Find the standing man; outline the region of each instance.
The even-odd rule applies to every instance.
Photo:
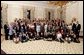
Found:
[[[8,36],[9,30],[8,25],[6,21],[6,24],[4,26],[5,38],[5,40],[8,40],[8,38],[9,34]]]
[[[76,29],[76,38],[78,43],[80,43],[79,39],[79,35],[81,27],[81,26],[77,20]]]

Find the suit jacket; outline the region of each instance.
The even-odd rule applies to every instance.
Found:
[[[5,34],[9,33],[9,29],[7,25],[5,23],[4,28]]]
[[[73,23],[72,27],[72,31],[76,32],[76,24]]]
[[[76,30],[80,30],[81,29],[81,25],[79,23],[76,27]]]
[[[76,27],[76,34],[79,34],[81,27],[81,25],[79,23]]]

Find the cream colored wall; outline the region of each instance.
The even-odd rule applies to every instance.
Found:
[[[77,19],[81,25],[81,31],[83,31],[83,1],[78,1],[76,2],[71,4],[67,4],[66,11],[66,21],[67,23],[71,23],[71,21],[73,17],[77,18]]]
[[[2,22],[1,25],[2,23],[2,27],[4,27],[4,23],[5,25],[8,21],[7,17],[7,13],[8,5],[6,4],[1,3],[1,7],[2,7],[1,13],[2,19],[1,18]],[[4,35],[4,30],[5,29],[1,28],[1,34]]]
[[[56,18],[59,18],[60,20],[60,7],[59,7],[54,11],[56,11],[55,14]]]
[[[23,11],[22,9],[23,13],[23,17],[26,18],[27,18],[27,10],[30,10],[30,17],[32,21],[34,18],[35,7],[31,6],[23,6]]]
[[[39,7],[35,7],[35,11],[34,15],[35,13],[34,17],[38,20],[38,19],[42,19],[42,20],[46,18],[45,13],[45,9],[46,8],[42,7],[37,6]]]
[[[48,5],[43,5],[39,3],[38,4],[35,4],[35,3],[28,3],[28,4],[26,4],[24,3],[24,4],[23,3],[21,4],[16,2],[16,3],[7,2],[8,5],[8,9],[7,9],[7,19],[8,19],[8,23],[13,22],[15,18],[23,18],[24,17],[24,18],[27,18],[27,13],[26,12],[27,12],[27,8],[28,10],[31,10],[31,19],[34,19],[37,18],[37,19],[42,19],[42,20],[44,19],[47,18],[47,15],[46,15],[47,11],[50,11],[52,14],[51,14],[51,17],[53,19],[53,18],[56,18],[54,17],[55,12],[53,11],[56,10],[57,7],[49,6]],[[47,11],[46,11],[46,8],[47,8]],[[6,2],[5,2],[6,3]],[[38,5],[39,4],[39,5]],[[57,15],[57,14],[56,15]]]
[[[54,18],[54,16],[55,12],[54,14],[55,9],[46,8],[45,10],[46,18],[47,20],[48,18],[48,12],[50,12],[50,19],[53,20]]]
[[[78,15],[78,20],[81,25],[81,29],[83,32],[83,2],[81,0],[79,3],[79,9],[78,7],[79,11],[78,9],[79,12],[78,13],[79,17]]]
[[[7,14],[8,22],[8,23],[13,22],[15,18],[19,18],[17,19],[23,18],[23,11],[22,6],[10,4],[8,4]]]
[[[66,9],[66,21],[69,21],[66,23],[70,23],[73,17],[78,18],[78,2],[72,4],[70,3],[71,4],[67,6]]]
[[[3,26],[2,24],[3,27],[5,23],[8,22],[7,15],[7,13],[8,5],[3,3],[1,4],[2,10],[1,12],[2,16],[2,22]]]

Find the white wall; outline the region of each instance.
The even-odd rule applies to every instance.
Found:
[[[17,5],[14,5],[10,4],[12,5],[8,4],[7,14],[8,22],[8,23],[13,22],[15,18],[23,18],[23,14],[22,7]]]
[[[46,17],[45,14],[45,8],[43,7],[35,7],[35,11],[34,15],[35,13],[34,17],[38,19],[44,19]]]
[[[67,6],[66,11],[66,19],[68,22],[66,23],[70,23],[73,17],[78,18],[78,2],[77,2],[73,4],[69,3],[71,4]]]
[[[67,4],[66,11],[66,21],[67,23],[71,23],[71,21],[73,17],[77,18],[77,19],[81,25],[81,31],[83,31],[83,1],[78,1],[74,3],[69,4],[71,3]]]
[[[79,6],[78,10],[79,8],[78,12],[79,10],[78,15],[79,15],[78,20],[81,25],[81,29],[83,32],[83,2],[82,1],[78,2],[79,4],[78,8]]]

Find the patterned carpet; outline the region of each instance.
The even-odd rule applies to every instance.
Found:
[[[19,42],[21,43],[16,44],[11,40],[4,40],[1,44],[1,48],[4,52],[5,50],[5,53],[10,54],[83,54],[83,39],[79,39],[81,40],[81,43],[77,43],[71,42],[70,44],[66,42],[65,43],[61,43],[56,41],[48,41],[40,40],[30,41],[23,43]]]

